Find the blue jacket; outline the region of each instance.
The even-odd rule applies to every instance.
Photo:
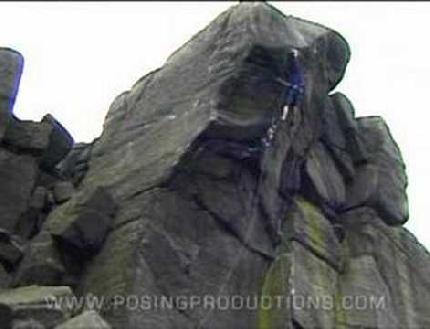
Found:
[[[300,87],[304,87],[304,81],[303,72],[297,60],[295,58],[291,60],[289,72],[288,70],[287,75],[287,80],[291,85]]]

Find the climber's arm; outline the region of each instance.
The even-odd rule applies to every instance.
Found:
[[[278,82],[284,86],[288,87],[292,86],[292,84],[286,81],[281,78],[277,77],[275,80],[277,82]]]

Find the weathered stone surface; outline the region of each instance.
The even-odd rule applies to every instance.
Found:
[[[365,166],[377,163],[381,153],[374,150],[371,141],[365,139],[362,125],[355,119],[352,105],[343,94],[327,95],[343,75],[349,56],[348,45],[338,34],[319,25],[291,17],[285,17],[266,4],[246,3],[227,11],[170,57],[164,66],[141,79],[131,89],[116,98],[107,115],[103,135],[94,142],[89,160],[89,169],[80,187],[83,191],[97,185],[107,186],[120,206],[112,231],[84,274],[79,288],[80,292],[106,296],[136,294],[167,294],[171,296],[199,294],[245,293],[281,291],[284,295],[289,293],[319,297],[330,295],[336,304],[343,295],[339,285],[344,282],[345,294],[368,290],[366,286],[349,282],[356,272],[360,277],[373,272],[371,265],[361,272],[357,271],[358,260],[348,262],[348,231],[338,213],[350,207],[351,193]],[[202,310],[155,310],[146,313],[127,310],[106,311],[105,316],[115,328],[169,328],[194,325],[211,328],[251,328],[276,326],[285,320],[285,327],[296,325],[306,328],[330,328],[356,322],[347,320],[334,307],[329,310],[295,310],[291,312],[206,312]],[[275,80],[284,74],[285,53],[293,47],[300,47],[306,76],[307,93],[300,111],[292,111],[285,122],[278,121],[279,98],[283,88]],[[261,139],[274,120],[277,124],[276,133],[269,147],[261,148]],[[288,220],[291,225],[290,236],[282,238],[286,251],[277,256],[274,250],[283,226],[288,231]],[[281,268],[291,272],[288,285],[282,285],[274,279]],[[301,203],[291,196],[299,192],[304,199]],[[285,266],[279,266],[280,259],[289,259]],[[370,324],[373,315],[369,314],[365,324]],[[352,313],[345,316],[349,319],[358,317]]]
[[[39,186],[34,189],[29,205],[29,207],[37,211],[42,211],[46,205],[47,201],[47,192],[48,192],[46,188],[42,186]]]
[[[338,324],[346,327],[369,328],[388,328],[393,327],[400,328],[392,303],[389,289],[380,273],[378,265],[372,255],[363,255],[350,259],[348,265],[348,269],[345,275],[341,277],[340,284],[340,295],[348,298],[355,302],[350,304],[356,306],[349,308],[345,297],[340,313]]]
[[[18,119],[14,119],[9,125],[4,138],[4,143],[23,152],[27,152],[40,158],[40,165],[45,169],[50,170],[67,155],[72,148],[73,144],[73,139],[64,127],[51,115],[45,115],[41,122],[26,121],[22,121]]]
[[[13,232],[21,216],[26,210],[31,197],[32,190],[36,179],[37,171],[37,163],[35,159],[29,156],[15,154],[0,148],[0,179],[1,183],[0,190],[0,203],[1,215],[0,228]]]
[[[24,256],[16,273],[14,281],[15,286],[35,285],[48,286],[61,285],[66,271],[62,261],[61,256],[52,238],[51,234],[45,231],[40,233],[31,240],[24,253]]]
[[[12,329],[46,329],[46,327],[38,321],[37,321],[33,319],[27,319],[25,320],[17,319],[13,321],[12,325]]]
[[[338,34],[319,25],[294,18],[287,18],[266,4],[244,3],[223,14],[208,27],[170,57],[164,67],[145,76],[130,91],[118,96],[109,110],[103,134],[94,144],[88,173],[81,185],[83,189],[101,184],[109,187],[120,206],[115,228],[87,271],[82,286],[83,292],[106,294],[107,287],[120,294],[167,291],[169,295],[192,294],[251,294],[260,290],[263,275],[271,257],[272,237],[279,233],[281,216],[286,206],[278,194],[282,174],[283,164],[292,136],[279,136],[275,147],[264,155],[260,140],[275,116],[282,90],[276,78],[283,74],[286,52],[293,47],[302,47],[305,62],[314,64],[308,70],[309,80],[316,79],[305,105],[318,98],[317,92],[332,89],[342,76],[349,57],[348,46]],[[199,310],[187,311],[187,322],[210,328],[251,328],[257,325],[258,312],[249,310],[221,312]],[[132,328],[138,324],[143,328],[169,328],[184,320],[179,311],[138,313],[124,311],[105,315],[115,328]],[[201,174],[200,153],[223,163],[222,169],[212,168]],[[311,137],[301,136],[296,152],[302,152],[317,131],[311,123],[305,130]],[[280,131],[288,132],[290,121],[281,124]],[[260,172],[261,156],[265,156],[264,175]],[[158,186],[166,186],[167,190],[150,192]],[[320,59],[330,52],[328,61],[323,64]],[[229,172],[238,173],[232,178],[224,178]],[[306,113],[307,123],[314,114]],[[169,97],[164,93],[165,87],[170,90]],[[120,267],[125,260],[129,265]]]
[[[61,181],[57,183],[56,183],[53,188],[53,195],[55,202],[59,203],[63,203],[69,200],[72,196],[74,192],[74,187],[72,183],[68,181]]]
[[[287,215],[286,222],[284,226],[284,235],[286,239],[298,242],[308,249],[317,256],[321,258],[340,272],[343,268],[344,257],[342,248],[335,233],[333,225],[325,217],[319,208],[309,202],[302,199],[296,199],[291,210]]]
[[[116,210],[116,205],[109,192],[104,187],[98,187],[80,193],[72,200],[55,209],[49,216],[46,221],[44,228],[56,238],[65,250],[71,248],[80,256],[84,255],[89,256],[97,252],[101,247],[108,232],[111,228],[112,221]]]
[[[0,50],[0,113],[7,112],[12,112],[13,107],[18,90],[21,76],[23,68],[24,60],[22,55],[13,49],[1,47]],[[0,129],[0,141],[1,139],[1,127]]]
[[[10,283],[10,276],[8,272],[6,270],[3,265],[0,264],[0,289],[3,289],[8,287]]]
[[[13,318],[18,319],[33,319],[39,322],[48,328],[51,328],[65,321],[72,316],[75,311],[75,307],[70,303],[65,302],[65,300],[73,298],[73,293],[69,287],[61,286],[54,287],[31,286],[0,291],[0,305],[4,305],[9,306],[12,310]],[[53,301],[58,301],[58,307],[53,307]]]
[[[360,135],[358,122],[355,118],[355,111],[349,99],[343,94],[338,92],[330,96],[330,99],[337,118],[337,122],[340,126],[343,133],[346,144],[335,144],[339,147],[347,151],[351,157],[354,163],[359,164],[364,162],[368,159],[369,155],[362,135]]]
[[[292,275],[291,279],[292,285],[291,296],[293,319],[304,328],[335,328],[337,320],[337,312],[334,304],[337,294],[337,272],[325,262],[308,251],[305,247],[298,243],[292,242],[292,248],[293,258],[291,271]]]
[[[2,142],[7,130],[8,129],[11,118],[11,114],[1,109],[0,110],[0,143]]]
[[[95,143],[90,169],[84,184],[106,183],[110,185],[115,184],[115,193],[122,198],[159,183],[169,175],[172,169],[192,142],[210,125],[209,135],[242,140],[247,140],[260,137],[270,123],[271,115],[278,104],[283,89],[275,80],[282,72],[286,52],[293,47],[303,48],[307,61],[316,60],[310,72],[324,90],[331,89],[342,76],[349,57],[348,47],[343,38],[333,31],[313,23],[284,16],[266,4],[250,3],[235,7],[221,15],[208,27],[170,57],[164,67],[139,80],[130,92],[122,94],[110,107],[102,137]],[[324,71],[319,55],[313,54],[312,49],[320,47],[324,53],[332,49],[337,49],[324,64]],[[269,65],[261,63],[265,55]],[[164,92],[166,87],[171,91],[168,96]],[[122,120],[127,112],[127,121]],[[181,76],[181,81],[174,77]]]
[[[26,151],[34,155],[41,156],[46,149],[47,149],[50,142],[51,127],[48,123],[44,123],[25,120],[20,120],[15,118],[10,124],[3,142],[14,148],[19,150]]]
[[[132,294],[159,296],[167,292],[170,296],[193,295],[197,296],[225,294],[230,295],[259,293],[261,273],[266,263],[265,258],[247,249],[232,234],[227,234],[220,223],[206,211],[190,200],[181,197],[179,193],[161,189],[144,193],[124,204],[116,217],[118,228],[110,234],[102,251],[91,264],[83,280],[83,291],[108,298],[116,295],[125,296]],[[205,309],[200,306],[193,309],[185,309],[186,318],[176,309],[170,310],[154,309],[149,312],[141,310],[130,310],[122,307],[104,314],[109,322],[116,328],[142,326],[142,327],[165,328],[181,324],[185,327],[198,323],[209,326],[217,323],[231,327],[245,327],[256,322],[256,314],[245,310],[235,311],[228,310],[222,311]],[[232,316],[238,313],[242,316]]]
[[[309,185],[305,187],[304,193],[307,193],[309,198],[322,203],[333,209],[338,209],[342,207],[345,201],[346,196],[345,185],[342,177],[339,173],[334,162],[327,151],[325,147],[322,143],[318,143],[310,150],[306,161],[305,170],[309,183]]]
[[[255,170],[248,140],[259,139],[269,124],[279,94],[283,91],[270,75],[282,74],[271,67],[259,66],[258,61],[267,55],[273,57],[275,66],[282,65],[283,53],[295,45],[309,47],[308,56],[315,58],[310,49],[313,45],[330,40],[331,46],[321,51],[330,51],[330,47],[347,47],[343,40],[331,31],[316,25],[295,19],[287,20],[268,6],[261,4],[244,4],[219,17],[213,24],[171,57],[162,69],[152,73],[137,83],[131,91],[120,96],[114,103],[109,112],[102,137],[95,143],[90,162],[90,168],[82,184],[83,188],[100,184],[110,187],[121,208],[116,220],[118,227],[110,234],[102,251],[90,266],[83,281],[83,292],[91,291],[96,294],[116,293],[125,294],[161,290],[176,295],[186,292],[221,294],[221,292],[246,293],[258,292],[260,279],[267,265],[266,257],[250,238],[253,229],[246,229],[246,220],[252,221],[247,226],[266,225],[258,207],[245,206],[240,212],[241,202],[232,198],[238,195],[232,192],[241,185],[222,184],[199,176],[197,181],[202,187],[195,195],[201,201],[169,201],[174,195],[163,193],[161,199],[144,206],[154,194],[145,191],[168,180],[179,163],[188,163],[184,158],[198,150],[203,153],[209,147],[197,137],[217,141],[235,162],[237,168],[248,164]],[[215,328],[256,326],[257,312],[206,312],[199,310],[188,313],[190,321]],[[183,318],[178,312],[137,314],[125,311],[106,315],[115,327],[131,327],[138,323],[143,327],[169,328]],[[345,68],[338,64],[350,55],[340,51],[337,59],[332,58],[333,69],[330,76],[322,74],[317,64],[310,72],[320,81],[321,89],[331,89]],[[198,218],[204,215],[202,222],[211,224],[213,237],[204,242],[193,237],[200,230],[199,235],[204,236],[201,225],[189,225],[191,218]],[[267,159],[268,168],[277,165],[279,169],[273,179],[279,186],[284,150]],[[174,177],[171,187],[186,196],[194,185]],[[252,193],[244,194],[244,204],[257,195],[265,196],[265,191],[254,181],[249,187]],[[134,241],[126,229],[135,231],[148,242],[141,246],[142,237]],[[131,271],[115,264],[128,259],[131,263]],[[167,228],[160,230],[145,222],[163,223]],[[280,32],[272,39],[265,38],[267,30]],[[277,189],[267,181],[264,187],[273,192]],[[276,212],[267,202],[266,209],[275,217]],[[167,99],[161,91],[168,87],[171,93]],[[174,77],[180,75],[188,84],[179,83]],[[137,208],[135,217],[123,213],[133,212],[129,209]],[[244,30],[251,41],[235,31]],[[215,266],[214,254],[223,263]],[[261,90],[262,78],[269,86]],[[178,220],[178,215],[190,212],[188,216]],[[226,138],[234,139],[235,146],[227,142]],[[159,210],[153,214],[149,209],[154,209],[154,203]],[[246,264],[247,270],[240,268],[238,264]],[[141,250],[136,264],[136,250]],[[112,255],[117,255],[118,260],[112,260]],[[178,221],[184,227],[176,227]],[[154,278],[147,273],[154,272]],[[145,224],[146,229],[138,228]],[[216,229],[219,224],[222,230]]]
[[[140,79],[131,89],[117,97],[109,109],[102,136],[90,144],[77,144],[72,148],[73,140],[64,128],[49,115],[39,123],[18,120],[6,121],[2,117],[12,118],[9,110],[0,110],[0,227],[30,240],[17,271],[10,265],[0,274],[0,286],[8,286],[12,276],[16,285],[34,284],[71,286],[82,298],[93,294],[107,306],[122,299],[114,308],[103,307],[100,313],[114,329],[233,328],[301,328],[369,328],[430,328],[430,257],[413,236],[399,225],[407,219],[406,178],[405,167],[399,151],[386,126],[380,118],[356,118],[351,102],[341,93],[328,94],[342,78],[350,55],[347,43],[339,34],[321,25],[282,14],[267,3],[240,3],[223,13],[170,57],[164,66]],[[39,302],[50,289],[72,297],[69,288],[29,287],[0,292],[0,306],[5,293],[22,299],[17,303],[5,303],[16,320],[28,321],[33,318],[49,329],[90,324],[98,315],[89,311],[65,323],[75,310],[50,310]],[[181,307],[181,302],[170,302],[171,307],[143,309],[126,307],[126,299],[144,296],[174,298],[239,296],[244,298],[262,295],[292,303],[286,307],[227,308]],[[285,121],[280,119],[284,88],[280,81],[288,78],[286,54],[296,48],[303,67],[306,91],[300,108],[289,110]],[[342,303],[349,298],[371,298],[384,297],[384,309],[345,308]],[[2,249],[5,259],[16,259],[10,250]],[[29,290],[34,297],[24,297]]]
[[[322,119],[324,124],[322,141],[329,151],[339,170],[347,182],[351,181],[355,175],[355,164],[359,164],[366,161],[368,156],[363,142],[359,134],[357,121],[355,118],[355,111],[352,105],[346,96],[338,92],[330,96],[326,105],[324,115]]]
[[[54,166],[62,160],[69,153],[73,146],[74,142],[73,138],[69,133],[53,116],[48,114],[42,118],[42,123],[48,124],[51,128],[50,142],[48,147],[45,151],[42,158],[41,166],[48,169],[54,168]]]
[[[37,186],[33,191],[33,192],[26,211],[20,218],[16,225],[15,230],[21,238],[25,239],[29,239],[39,232],[42,224],[46,216],[46,212],[50,211],[49,196],[49,191],[45,187],[41,186]],[[38,184],[39,180],[38,178],[36,185]]]
[[[255,250],[268,255],[272,254],[273,248],[269,233],[266,229],[266,220],[259,211],[258,206],[256,181],[251,168],[246,165],[238,166],[232,158],[232,153],[229,157],[225,154],[233,149],[224,148],[224,153],[217,150],[215,141],[205,145],[204,151],[191,159],[185,159],[178,169],[178,173],[170,183],[171,189],[179,190],[196,203],[201,208],[206,211],[228,231],[242,242]],[[207,161],[221,162],[221,168],[203,168],[208,165]],[[234,154],[240,153],[241,148],[236,145]]]
[[[125,224],[110,234],[100,254],[89,267],[89,272],[83,277],[83,289],[85,294],[94,293],[99,296],[103,296],[107,299],[113,298],[115,295],[122,296],[127,296],[133,292],[157,296],[161,294],[153,283],[155,279],[151,270],[140,255],[139,246],[146,242],[140,237],[142,233],[141,224],[132,221],[129,223]],[[109,314],[105,314],[108,321],[116,328],[137,326],[138,325],[159,328],[168,327],[172,320],[171,314],[176,312],[161,309],[148,312],[134,312],[126,308],[119,305],[116,309],[110,310]],[[136,272],[135,269],[136,264],[139,264],[142,271]],[[164,253],[162,257],[166,256]]]
[[[284,328],[287,329],[293,328],[292,319],[292,312],[289,306],[289,298],[291,294],[291,275],[293,256],[289,253],[283,253],[276,258],[267,272],[265,276],[261,292],[262,300],[259,311],[258,324],[258,329]],[[268,301],[264,304],[263,299],[268,297]]]
[[[363,205],[373,206],[379,213],[381,217],[389,224],[396,225],[406,222],[409,216],[408,207],[408,201],[406,193],[407,181],[407,177],[405,171],[405,165],[397,145],[393,139],[386,124],[382,118],[374,117],[368,118],[361,118],[358,122],[360,134],[363,138],[369,153],[369,163],[364,165],[359,169],[356,177],[348,192],[348,207],[355,207]]]
[[[355,324],[361,319],[363,326],[378,317],[378,328],[388,328],[395,324],[400,328],[424,328],[430,325],[430,308],[429,295],[430,281],[428,275],[430,268],[430,255],[424,248],[420,246],[412,235],[403,228],[399,227],[390,227],[380,219],[375,211],[369,208],[359,208],[341,216],[347,228],[346,242],[348,246],[351,272],[356,274],[353,281],[346,277],[343,285],[348,285],[355,289],[360,289],[362,293],[369,290],[369,284],[372,284],[375,295],[380,296],[385,296],[385,310],[369,310],[365,317],[360,315],[361,312],[354,312],[348,315]],[[365,256],[372,256],[376,263],[376,268],[366,270],[362,267],[359,273],[357,267]],[[374,279],[369,283],[369,271],[373,271]],[[379,282],[382,277],[383,283]]]
[[[12,269],[16,267],[21,258],[23,253],[23,249],[22,242],[18,239],[6,231],[0,229],[0,263],[7,267],[7,268]]]
[[[58,167],[63,176],[72,181],[75,186],[79,185],[84,177],[89,167],[88,163],[89,163],[92,148],[93,144],[76,143],[65,159],[62,160],[58,165]]]
[[[4,329],[9,329],[11,328],[12,318],[12,310],[9,306],[2,304],[0,304],[0,323]]]
[[[103,318],[95,311],[86,311],[80,315],[73,318],[69,320],[65,323],[58,326],[54,329],[111,329],[111,326],[105,322]]]

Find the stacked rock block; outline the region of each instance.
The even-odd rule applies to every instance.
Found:
[[[80,198],[78,205],[69,203],[85,172],[85,167],[80,170],[80,180],[73,179],[74,169],[72,174],[62,169],[68,161],[67,156],[77,152],[73,145],[73,139],[64,127],[51,115],[47,115],[39,122],[18,119],[12,112],[18,89],[23,66],[23,57],[15,51],[7,48],[0,48],[0,325],[1,329],[20,328],[53,328],[61,325],[61,328],[71,328],[72,324],[81,323],[81,327],[110,328],[95,312],[80,315],[81,309],[57,309],[48,303],[48,297],[57,296],[70,299],[74,296],[70,287],[66,286],[75,284],[81,269],[80,263],[87,261],[96,250],[100,247],[109,228],[109,223],[115,211],[115,205],[112,201],[108,192],[101,187]],[[49,222],[62,222],[51,231],[47,229]],[[64,246],[66,243],[80,246],[76,251]]]

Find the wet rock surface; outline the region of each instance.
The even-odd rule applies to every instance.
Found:
[[[48,114],[39,123],[17,119],[12,112],[23,63],[22,56],[12,50],[0,48],[0,315],[1,328],[112,328],[117,329],[250,328],[430,328],[430,255],[402,225],[408,220],[407,178],[401,153],[382,117],[357,118],[348,96],[332,91],[344,75],[350,54],[346,39],[328,27],[283,14],[265,3],[242,3],[227,10],[168,58],[164,66],[141,78],[131,89],[116,97],[108,112],[102,135],[91,143],[73,143],[73,138],[60,123]],[[183,308],[176,298],[185,297],[201,300],[208,296],[216,299],[225,296],[280,298],[290,302],[296,298],[311,298],[314,307],[266,307],[258,302],[256,306],[222,309],[201,303]],[[278,79],[288,79],[287,52],[298,49],[306,86],[305,97],[300,107],[289,111],[285,121],[281,120],[283,87]],[[47,301],[89,297],[98,297],[99,306],[53,307]],[[145,308],[137,298],[146,296],[172,298],[171,307]],[[378,304],[364,308],[343,304],[358,296]]]

